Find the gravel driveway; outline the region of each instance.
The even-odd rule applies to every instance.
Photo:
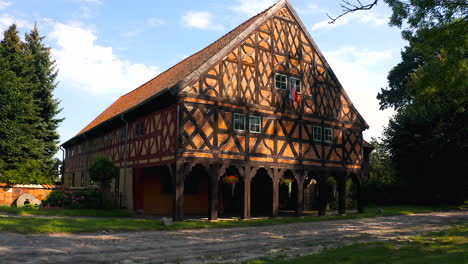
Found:
[[[336,247],[361,242],[382,240],[417,234],[422,232],[442,230],[455,223],[468,222],[468,210],[461,211],[438,212],[400,216],[347,220],[325,221],[255,227],[217,228],[193,230],[137,232],[98,233],[82,234],[36,234],[28,235],[5,232],[0,232],[0,263],[188,263],[236,263],[261,257],[282,254],[286,254],[290,256],[312,254],[328,247]]]

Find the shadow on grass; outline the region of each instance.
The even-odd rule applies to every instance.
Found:
[[[385,242],[363,243],[332,249],[327,249],[320,253],[313,255],[294,258],[286,260],[287,257],[283,256],[264,258],[248,262],[248,264],[262,264],[266,263],[279,264],[296,264],[323,263],[334,264],[389,263],[414,263],[429,264],[452,263],[467,263],[468,257],[468,224],[464,223],[455,225],[443,232],[432,232],[419,236],[410,237],[407,241],[396,241],[396,240]]]

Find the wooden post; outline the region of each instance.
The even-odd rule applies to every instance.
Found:
[[[209,217],[208,215],[209,220],[217,220],[218,216],[219,202],[219,166],[215,165],[211,165],[209,169],[210,184],[209,201]]]
[[[183,164],[177,163],[176,166],[173,177],[174,184],[173,207],[173,217],[174,221],[182,221],[184,216],[184,186],[185,172]]]
[[[342,178],[341,176],[336,178],[338,191],[338,212],[340,215],[344,215],[346,212],[346,178],[343,176]]]
[[[273,206],[271,216],[276,217],[278,216],[279,198],[279,182],[281,177],[279,176],[280,169],[273,169],[273,176],[271,180],[273,183]]]
[[[297,191],[296,204],[296,208],[295,212],[296,216],[301,216],[303,212],[303,186],[304,178],[302,173],[296,173],[297,177],[296,176]]]
[[[244,197],[243,210],[242,219],[248,219],[252,216],[250,215],[251,197],[251,181],[250,168],[246,167],[245,169],[244,182]]]

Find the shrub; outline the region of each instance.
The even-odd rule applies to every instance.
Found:
[[[117,175],[117,169],[110,158],[105,156],[97,156],[95,163],[90,166],[89,171],[90,179],[99,183],[102,189],[107,191],[110,189],[110,185],[112,181]]]
[[[102,191],[98,189],[85,189],[83,190],[55,190],[50,193],[46,200],[43,201],[43,205],[46,207],[54,207],[76,209],[100,209],[106,207],[108,207],[104,200]]]

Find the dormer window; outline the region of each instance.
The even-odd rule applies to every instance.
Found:
[[[298,93],[301,93],[301,83],[300,79],[292,77],[290,77],[290,88],[292,89],[295,84]]]
[[[287,76],[282,74],[276,73],[275,76],[275,88],[277,89],[286,90],[287,88]]]

